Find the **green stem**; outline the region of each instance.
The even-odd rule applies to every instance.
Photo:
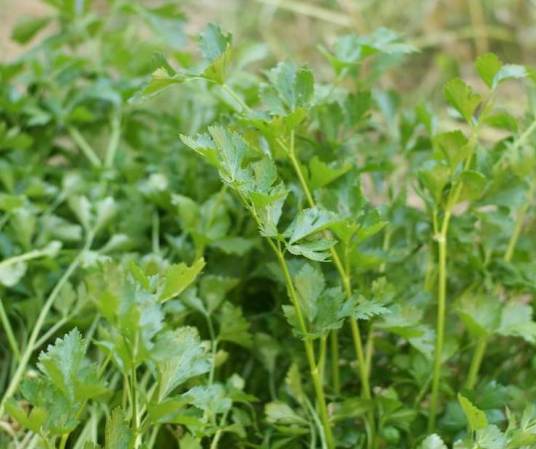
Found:
[[[437,304],[437,315],[436,334],[433,370],[432,389],[428,427],[429,434],[434,432],[437,413],[438,399],[441,376],[441,371],[445,325],[446,303],[447,267],[447,234],[450,217],[450,211],[446,211],[441,231],[438,237],[438,249],[439,253],[438,260],[438,281]]]
[[[47,256],[51,254],[50,249],[46,248],[37,250],[33,250],[16,256],[11,257],[0,262],[0,269],[7,267],[14,264],[23,262]]]
[[[282,252],[271,240],[268,240],[271,244],[275,252],[284,275],[290,300],[294,306],[301,332],[304,336],[303,340],[305,348],[306,355],[318,405],[328,448],[333,449],[335,448],[333,436],[329,420],[329,416],[322,384],[318,367],[315,361],[313,344],[308,334],[307,329],[299,301],[286,261]]]
[[[531,181],[531,185],[528,193],[527,198],[519,210],[517,216],[514,230],[508,243],[506,251],[504,255],[504,259],[506,262],[510,262],[512,258],[519,238],[521,234],[528,210],[533,200],[536,190],[536,182]]]
[[[478,341],[473,355],[467,379],[466,384],[466,388],[470,390],[474,389],[478,378],[479,371],[486,349],[488,340],[486,336],[482,336]]]
[[[35,348],[35,344],[38,338],[44,324],[49,311],[61,290],[70,277],[78,267],[81,261],[82,256],[91,246],[94,234],[90,233],[83,248],[73,260],[66,270],[49,295],[39,314],[35,323],[31,334],[24,351],[20,359],[17,369],[13,375],[10,383],[5,391],[0,404],[0,416],[3,414],[6,401],[15,393],[23,377],[32,354]]]
[[[110,138],[106,152],[105,165],[106,168],[111,168],[115,159],[120,140],[121,132],[121,115],[118,111],[113,117],[111,123],[111,129],[112,127]]]
[[[327,335],[325,335],[321,337],[320,342],[320,351],[318,364],[320,373],[320,377],[322,385],[324,385],[325,373],[326,358],[327,346]]]
[[[65,449],[67,441],[69,437],[69,436],[68,432],[67,434],[63,434],[60,441],[59,448],[60,449]]]
[[[340,381],[339,358],[339,347],[338,340],[336,332],[330,332],[331,364],[331,370],[333,389],[335,394],[339,396],[341,388]]]
[[[3,304],[3,300],[0,298],[0,319],[4,328],[11,350],[14,356],[16,361],[19,362],[21,357],[19,347],[9,320]]]
[[[358,365],[363,397],[367,399],[371,397],[366,362],[361,335],[358,323],[356,319],[352,317],[350,319],[354,348],[358,361]],[[294,170],[297,176],[308,203],[311,208],[317,206],[315,202],[295,153],[294,139],[295,140],[294,132],[291,132],[290,139],[290,145],[288,149],[288,155]],[[351,299],[352,295],[351,281],[335,248],[329,248],[332,260],[340,276],[347,299]],[[329,235],[329,231],[326,231],[326,235]]]
[[[75,128],[69,126],[68,131],[71,137],[76,143],[82,152],[94,167],[99,167],[102,165],[100,160],[96,153],[87,141],[79,131]]]

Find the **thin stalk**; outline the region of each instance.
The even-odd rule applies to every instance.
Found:
[[[533,200],[534,196],[536,192],[536,182],[532,180],[527,197],[525,201],[519,210],[517,216],[514,230],[508,243],[506,251],[503,258],[505,262],[510,262],[512,258],[519,238],[521,234],[528,210]]]
[[[430,404],[430,413],[428,426],[429,434],[435,429],[435,424],[437,412],[439,387],[440,383],[445,324],[446,304],[447,260],[447,233],[450,214],[446,214],[444,219],[441,233],[438,237],[438,248],[439,252],[438,265],[438,287],[437,310],[436,338],[435,343],[431,403]]]
[[[226,84],[222,84],[222,89],[231,97],[232,97],[235,102],[240,105],[241,109],[250,113],[251,109],[243,100],[231,87]]]
[[[209,376],[208,384],[211,385],[213,384],[215,375],[215,365],[217,350],[218,343],[215,332],[212,320],[209,314],[207,312],[206,317],[207,325],[209,330],[209,334],[212,342],[211,355],[212,361],[210,369]]]
[[[106,153],[105,162],[105,168],[111,168],[115,159],[120,140],[121,132],[121,115],[119,111],[113,117],[111,123],[111,134]]]
[[[65,449],[67,441],[69,437],[69,434],[67,433],[62,435],[59,445],[59,449]]]
[[[71,137],[76,143],[82,152],[94,167],[100,167],[102,164],[100,159],[95,152],[91,146],[79,131],[75,128],[69,126],[68,131]]]
[[[137,382],[136,369],[137,368],[133,367],[130,375],[131,379],[130,383],[131,393],[130,395],[132,411],[132,429],[134,433],[135,438],[134,443],[134,448],[136,449],[139,447],[141,434],[139,434],[140,416],[138,412],[137,397]]]
[[[5,332],[12,352],[14,356],[16,361],[19,363],[21,356],[18,344],[9,320],[4,307],[2,298],[0,301],[0,319]]]
[[[0,404],[0,416],[3,414],[6,401],[15,393],[23,377],[39,336],[49,311],[64,285],[78,267],[81,261],[82,256],[91,246],[94,236],[93,232],[89,234],[84,246],[68,267],[49,295],[42,308],[35,323],[31,334],[24,351],[21,356],[17,369],[13,375],[10,383],[5,391]]]
[[[432,385],[432,389],[430,403],[430,411],[428,425],[428,432],[432,434],[435,429],[439,396],[439,389],[441,377],[442,358],[444,342],[445,330],[447,282],[448,230],[452,214],[452,209],[457,202],[462,191],[463,184],[459,182],[453,186],[453,188],[446,199],[444,214],[440,228],[438,227],[437,216],[437,209],[433,213],[433,228],[435,233],[438,246],[438,269],[437,292],[437,312],[436,335],[434,354]],[[469,169],[477,142],[479,125],[473,127],[469,143],[470,152],[464,163],[464,170]],[[492,101],[490,97],[486,102]]]
[[[0,269],[7,267],[14,264],[24,262],[35,259],[43,257],[50,255],[50,249],[44,248],[42,249],[29,251],[25,253],[15,256],[11,257],[0,262]]]
[[[364,398],[369,399],[371,395],[367,373],[368,369],[366,363],[361,335],[358,323],[356,319],[352,317],[350,319],[354,348],[358,361],[358,367],[362,389],[362,394]],[[315,207],[316,203],[313,197],[295,153],[294,136],[294,132],[291,132],[290,141],[290,145],[288,149],[289,158],[299,181],[308,203],[310,207]],[[347,299],[349,300],[352,296],[351,280],[343,265],[339,255],[333,246],[330,250],[332,260],[340,276]]]
[[[152,250],[154,254],[158,254],[160,252],[159,229],[160,226],[159,221],[159,217],[158,212],[156,209],[153,213],[152,220]]]
[[[322,384],[324,384],[325,374],[326,357],[327,347],[327,336],[325,335],[321,337],[320,342],[320,353],[319,358],[318,365],[320,368],[320,376]]]
[[[333,436],[329,421],[329,416],[322,384],[318,367],[315,361],[313,343],[307,335],[307,329],[299,301],[286,261],[282,252],[274,243],[269,240],[274,247],[279,263],[284,275],[289,297],[294,306],[301,332],[304,334],[304,343],[306,355],[318,405],[328,448],[333,449],[335,448]]]
[[[483,359],[487,346],[488,341],[487,336],[482,336],[478,340],[472,359],[466,383],[466,388],[470,390],[474,389],[478,378],[479,369]]]
[[[337,335],[335,332],[331,332],[330,335],[331,362],[331,378],[333,386],[334,393],[339,396],[341,388],[340,381],[339,358],[339,348]]]

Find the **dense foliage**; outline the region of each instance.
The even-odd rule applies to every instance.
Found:
[[[444,84],[442,104],[404,102],[404,92],[387,88],[381,79],[404,69],[418,49],[385,27],[366,35],[344,34],[319,49],[327,68],[321,74],[290,60],[273,63],[264,46],[237,41],[215,24],[206,25],[194,47],[184,31],[188,19],[173,1],[149,7],[140,2],[113,1],[101,12],[84,2],[52,0],[53,16],[21,21],[12,34],[17,43],[28,43],[39,32],[39,42],[16,60],[0,64],[0,318],[2,330],[0,372],[0,448],[103,449],[298,448],[536,449],[536,323],[533,318],[536,271],[533,207],[536,191],[536,116],[535,75],[529,67],[504,63],[493,53],[483,53],[475,60],[471,84],[458,76]],[[515,111],[504,107],[512,84],[523,94]]]

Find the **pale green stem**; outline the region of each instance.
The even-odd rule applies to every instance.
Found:
[[[483,359],[486,349],[488,341],[486,335],[479,338],[476,346],[471,363],[466,383],[466,388],[470,390],[474,389],[478,378],[479,369]]]
[[[94,167],[99,167],[102,165],[101,161],[94,150],[80,132],[76,128],[70,127],[68,129],[69,133],[72,138],[76,143],[82,152]]]
[[[11,350],[14,356],[16,361],[20,361],[21,356],[18,343],[15,336],[8,317],[3,304],[3,300],[0,298],[0,319],[4,328]]]
[[[121,115],[118,111],[113,117],[111,123],[111,134],[107,149],[105,161],[105,167],[110,169],[113,165],[119,144],[120,140],[121,132]]]
[[[516,220],[515,227],[508,244],[506,251],[504,255],[504,259],[506,262],[510,262],[512,258],[519,238],[521,234],[528,210],[533,200],[536,190],[536,182],[532,180],[527,197],[523,204],[520,208],[518,212]]]

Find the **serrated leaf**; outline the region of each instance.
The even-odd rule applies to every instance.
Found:
[[[165,302],[179,295],[192,284],[203,269],[205,265],[204,258],[200,258],[190,266],[183,263],[172,265],[166,269],[163,275],[163,283],[159,298],[160,302]]]
[[[221,312],[219,315],[220,325],[219,340],[232,342],[247,348],[252,346],[253,341],[252,336],[249,330],[249,322],[244,317],[240,308],[229,303],[227,303],[221,308]]]
[[[187,400],[193,405],[198,408],[213,415],[216,414],[224,413],[230,409],[232,405],[232,400],[226,396],[224,387],[220,384],[212,384],[205,386],[197,386],[192,388],[182,395],[183,398]]]
[[[311,159],[309,164],[310,180],[311,188],[316,189],[328,185],[332,182],[346,173],[351,169],[351,163],[345,163],[339,166],[332,164],[328,164],[322,161],[316,156]]]
[[[314,92],[314,78],[310,69],[306,67],[298,67],[293,63],[287,61],[280,63],[269,72],[268,76],[281,101],[290,112],[294,111],[298,108],[304,108],[309,106],[312,100]]]
[[[199,335],[196,329],[192,327],[182,327],[172,331],[168,331],[159,335],[151,355],[156,363],[158,374],[159,383],[158,392],[158,398],[161,400],[168,396],[173,390],[191,378],[205,373],[210,370],[210,356],[207,352],[206,348],[202,345]]]
[[[436,434],[432,434],[425,438],[419,447],[419,449],[448,449],[446,445],[443,441],[440,436]]]
[[[467,85],[463,80],[457,78],[446,83],[444,91],[446,100],[455,108],[466,121],[468,123],[472,123],[473,117],[482,99],[479,94],[475,93],[472,88]]]
[[[473,294],[469,293],[462,296],[458,304],[457,311],[470,333],[475,336],[480,337],[491,335],[497,331],[499,325],[501,313],[501,302],[496,298],[482,294]]]
[[[303,426],[307,426],[307,421],[302,417],[295,412],[290,406],[285,403],[281,402],[271,402],[265,405],[265,412],[266,418],[269,423],[276,424],[294,425]]]
[[[507,303],[504,307],[502,311],[498,333],[505,336],[511,336],[520,337],[531,343],[536,343],[536,324],[532,319],[533,313],[532,308],[529,304]]]
[[[125,415],[121,408],[117,407],[112,412],[109,418],[107,419],[105,429],[105,449],[132,449],[134,442],[134,437],[130,428],[127,423]]]
[[[469,427],[473,432],[479,430],[484,429],[488,425],[488,421],[486,415],[483,411],[479,409],[468,399],[460,394],[458,394],[458,400],[467,420]]]
[[[293,244],[311,235],[326,229],[330,226],[339,221],[340,219],[337,215],[327,210],[317,207],[313,207],[300,211],[285,232],[284,235],[289,238],[289,243]]]

